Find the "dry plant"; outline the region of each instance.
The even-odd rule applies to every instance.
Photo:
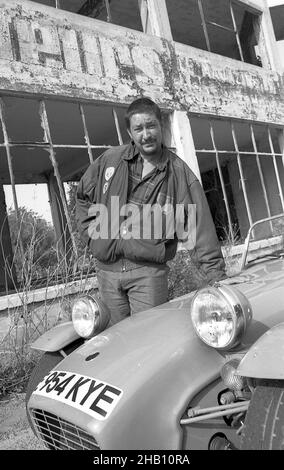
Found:
[[[44,235],[38,237],[34,228],[29,242],[25,247],[24,253],[21,248],[19,231],[12,261],[5,260],[2,238],[0,232],[0,243],[5,265],[6,283],[8,287],[8,280],[13,282],[13,290],[6,288],[6,292],[10,300],[12,295],[14,302],[14,307],[12,302],[8,303],[9,330],[5,336],[0,342],[0,396],[10,392],[24,390],[31,371],[38,360],[40,353],[31,349],[30,344],[38,337],[58,322],[65,321],[71,318],[71,305],[74,298],[89,289],[88,282],[90,277],[94,275],[93,270],[94,265],[85,250],[77,261],[71,252],[60,253],[58,242],[54,247],[56,254],[56,262],[49,266],[44,271],[45,277],[40,277],[43,273],[41,266],[41,257],[35,258],[34,254],[37,247],[43,240]],[[17,269],[17,279],[15,279],[13,264],[21,257],[21,269]],[[40,288],[41,302],[33,301],[34,295],[39,293]],[[50,289],[54,289],[54,293],[50,295]],[[20,224],[26,223],[22,218]]]
[[[235,256],[233,252],[233,248],[241,243],[240,238],[239,229],[237,225],[233,223],[231,232],[228,227],[224,225],[223,230],[224,236],[222,246],[222,250],[226,266],[226,271],[228,276],[232,276],[240,272],[240,257]]]

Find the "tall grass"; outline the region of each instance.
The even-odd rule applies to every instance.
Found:
[[[17,305],[8,304],[7,312],[9,321],[9,328],[6,335],[0,341],[0,397],[12,391],[23,391],[31,371],[38,360],[40,353],[31,349],[30,344],[53,325],[71,318],[71,304],[75,297],[86,291],[89,279],[93,274],[94,264],[85,250],[78,259],[74,259],[72,252],[61,253],[58,244],[54,244],[53,263],[43,270],[41,263],[41,256],[35,256],[37,248],[43,242],[44,234],[38,236],[34,226],[29,242],[25,244],[25,250],[21,249],[19,233],[14,248],[14,256],[12,262],[5,259],[2,238],[0,238],[0,243],[5,265],[6,279],[13,283],[13,289],[6,288],[6,294],[13,298]],[[32,300],[36,289],[41,289],[42,301],[39,303]],[[52,298],[48,293],[52,287],[56,292]],[[15,279],[15,270],[12,266],[17,262],[17,279]],[[77,287],[74,292],[74,283]],[[25,224],[23,219],[20,224]]]
[[[236,274],[240,271],[240,259],[233,254],[233,248],[241,243],[240,238],[240,234],[238,226],[235,224],[232,225],[232,229],[231,232],[227,226],[223,227],[224,238],[222,244],[222,249],[226,267],[226,271],[229,277]]]

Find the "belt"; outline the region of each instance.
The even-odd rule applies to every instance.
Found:
[[[112,263],[108,263],[102,262],[98,260],[95,261],[95,264],[98,269],[109,271],[118,272],[130,271],[131,270],[140,268],[148,266],[151,267],[162,267],[166,266],[165,262],[164,264],[153,263],[145,261],[141,262],[137,261],[135,262],[125,258],[121,258],[116,261]]]

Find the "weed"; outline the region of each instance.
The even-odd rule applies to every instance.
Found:
[[[90,289],[90,277],[94,275],[94,264],[90,259],[85,249],[78,260],[74,259],[71,253],[61,253],[55,243],[53,249],[56,255],[52,264],[46,266],[44,278],[38,276],[43,273],[40,268],[41,264],[41,256],[35,256],[38,251],[38,246],[43,243],[44,233],[37,234],[36,227],[32,227],[30,239],[26,241],[24,252],[21,248],[20,239],[18,234],[14,248],[14,259],[9,263],[5,258],[1,237],[0,241],[5,264],[6,278],[13,281],[13,294],[7,290],[9,299],[13,298],[14,303],[8,304],[7,312],[10,326],[8,332],[0,342],[0,397],[11,392],[24,390],[28,378],[39,357],[39,353],[30,349],[30,344],[55,324],[71,319],[71,307],[73,299]],[[15,262],[17,258],[17,279],[15,279]],[[20,222],[22,227],[26,222],[23,217]],[[40,293],[41,301],[35,300]]]
[[[233,250],[235,246],[241,244],[239,228],[236,224],[233,224],[231,231],[227,226],[223,227],[224,239],[223,237],[222,248],[223,254],[226,266],[226,271],[229,276],[233,275],[238,273],[240,269],[240,258],[238,258],[234,255]]]

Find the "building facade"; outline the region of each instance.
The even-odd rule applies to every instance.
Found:
[[[166,144],[188,163],[203,184],[220,240],[237,238],[241,243],[250,225],[256,220],[284,212],[284,170],[283,163],[284,141],[284,61],[283,49],[284,31],[279,19],[283,13],[282,3],[262,0],[92,0],[2,0],[0,5],[0,217],[2,248],[0,255],[0,285],[2,289],[9,283],[4,265],[13,257],[3,186],[11,184],[15,209],[20,206],[17,196],[17,184],[47,184],[53,221],[58,241],[63,251],[76,252],[76,242],[73,235],[63,183],[78,180],[88,165],[110,146],[126,142],[128,138],[124,123],[124,111],[128,104],[139,96],[149,96],[159,104],[162,110]]]

